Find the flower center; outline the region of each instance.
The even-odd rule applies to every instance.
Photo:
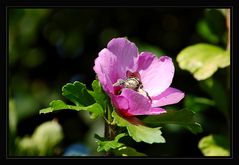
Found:
[[[116,87],[118,86],[122,88],[120,89],[124,88],[128,88],[133,90],[138,91],[139,87],[140,88],[142,89],[143,87],[142,82],[140,80],[140,74],[137,72],[132,72],[128,70],[126,73],[126,77],[128,78],[124,79],[118,79],[116,83],[115,83],[112,85]]]
[[[123,87],[124,88],[128,88],[133,90],[144,96],[149,98],[151,101],[151,99],[146,91],[143,90],[143,85],[141,81],[140,80],[140,74],[137,72],[133,72],[127,71],[126,73],[126,77],[128,77],[124,80],[122,79],[118,79],[116,83],[113,84],[114,87],[119,87],[115,89],[115,94],[118,95],[121,93]]]
[[[116,83],[113,84],[113,86],[123,86],[125,88],[134,89],[132,90],[138,91],[138,89],[143,87],[142,84],[138,78],[134,77],[131,77],[124,80],[122,79],[118,79]]]

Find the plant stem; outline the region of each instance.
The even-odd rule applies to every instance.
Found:
[[[104,135],[105,133],[105,138],[108,140],[114,140],[114,139],[116,135],[116,130],[115,125],[110,124],[114,121],[113,120],[111,115],[112,111],[112,107],[111,109],[108,105],[107,109],[106,107],[105,116],[107,120],[105,120],[105,130]],[[113,154],[109,151],[108,153],[107,151],[105,155],[108,156],[113,156]]]

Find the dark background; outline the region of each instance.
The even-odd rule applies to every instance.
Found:
[[[210,97],[199,87],[198,83],[189,72],[181,70],[178,66],[176,59],[177,54],[184,48],[190,45],[201,42],[214,44],[224,48],[226,47],[225,36],[223,35],[226,29],[224,16],[215,10],[209,11],[204,8],[193,8],[121,7],[83,7],[79,8],[19,9],[10,8],[8,12],[9,32],[9,99],[14,101],[18,119],[16,131],[16,137],[22,137],[26,135],[31,135],[36,127],[43,122],[57,118],[63,128],[65,137],[60,146],[61,152],[69,145],[77,142],[87,145],[88,132],[93,129],[91,125],[94,121],[88,121],[86,112],[61,111],[44,115],[39,115],[39,110],[48,106],[49,102],[55,99],[64,99],[61,94],[61,90],[62,86],[69,82],[80,81],[84,83],[90,88],[92,82],[95,78],[95,74],[93,70],[94,60],[97,57],[100,50],[106,47],[108,41],[115,37],[127,37],[130,41],[134,42],[140,51],[145,50],[152,51],[158,55],[168,55],[173,59],[176,69],[172,86],[181,90],[188,94],[206,97]],[[200,139],[210,133],[216,133],[221,131],[227,129],[227,121],[222,114],[218,113],[217,109],[211,107],[209,111],[203,111],[198,116],[205,132],[195,135],[186,129],[179,126],[166,126],[162,128],[163,135],[167,142],[164,144],[154,144],[136,143],[130,139],[125,139],[126,143],[134,147],[139,151],[155,157],[199,157],[203,156],[197,146]],[[204,32],[199,24],[202,20],[210,23],[217,20],[217,26],[211,25],[214,30],[214,35],[209,36]],[[225,75],[224,70],[219,70],[215,76],[223,81],[225,80]],[[179,109],[184,108],[184,102],[182,101],[173,107]],[[98,131],[102,130],[103,125],[100,121],[99,128],[96,127]],[[12,154],[15,154],[14,149],[10,148]]]

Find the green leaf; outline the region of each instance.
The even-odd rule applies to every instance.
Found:
[[[113,150],[113,154],[116,156],[147,156],[146,154],[136,151],[134,148],[126,146],[122,146],[122,147]]]
[[[109,102],[108,97],[102,89],[102,88],[98,80],[94,80],[92,84],[92,87],[94,91],[92,93],[91,91],[89,92],[94,98],[96,102],[96,103],[100,104],[103,108],[104,109],[106,109],[107,103]]]
[[[122,134],[117,135],[114,140],[109,141],[104,138],[99,136],[100,135],[95,134],[95,138],[99,140],[97,140],[98,146],[97,151],[99,152],[104,151],[108,152],[109,151],[113,151],[111,152],[115,155],[113,156],[146,156],[146,155],[135,150],[134,148],[126,146],[123,143],[117,142],[123,137],[128,135],[124,133],[120,133]]]
[[[106,99],[104,98],[106,97],[101,89],[99,82],[97,87],[97,81],[94,81],[92,86],[93,86],[94,91],[87,90],[86,86],[82,83],[77,81],[73,83],[67,83],[67,84],[63,86],[62,91],[63,96],[64,96],[74,103],[76,105],[68,105],[64,103],[64,102],[60,100],[56,100],[52,101],[49,105],[50,107],[40,110],[40,114],[43,113],[47,113],[59,110],[62,110],[67,109],[80,111],[81,110],[85,110],[90,112],[91,114],[91,118],[94,119],[98,117],[103,115],[103,110],[101,105],[107,106],[101,102]]]
[[[216,103],[215,105],[223,114],[227,116],[228,114],[228,102],[226,94],[224,87],[220,84],[220,82],[213,79],[214,78],[209,78],[209,79],[202,81],[199,82],[200,87],[207,93],[208,93],[215,102]]]
[[[136,142],[140,142],[142,141],[150,144],[155,143],[165,143],[165,139],[161,136],[162,132],[159,130],[161,127],[156,128],[152,128],[140,125],[136,126],[137,125],[128,125],[127,128],[130,135]]]
[[[208,9],[206,10],[205,11],[205,19],[211,31],[216,35],[220,37],[222,37],[227,31],[226,23],[225,23],[226,21],[225,16],[222,14],[223,13],[215,9]]]
[[[94,103],[95,103],[94,99],[89,93],[87,90],[86,85],[80,82],[76,81],[73,83],[67,83],[67,84],[63,86],[62,91],[62,95],[64,96],[74,103],[78,106],[88,106]]]
[[[227,33],[226,22],[225,24],[226,9],[208,9],[204,10],[204,15],[202,19],[198,22],[197,26],[197,30],[199,34],[200,35],[206,40],[209,42],[210,42],[213,44],[217,44],[221,42],[224,42],[224,37],[225,37]]]
[[[165,140],[161,134],[163,133],[159,130],[160,128],[161,127],[156,128],[152,128],[141,125],[136,125],[131,123],[125,119],[121,118],[114,110],[112,113],[113,118],[114,116],[114,121],[117,125],[122,127],[126,127],[130,136],[137,142],[141,142],[142,141],[150,144],[155,143],[165,143]]]
[[[179,64],[180,68],[188,71],[193,74],[194,78],[198,80],[203,80],[208,78],[214,74],[217,70],[218,68],[222,68],[226,67],[230,65],[230,50],[226,51],[219,47],[213,45],[202,43],[194,45],[190,46],[189,46],[184,49],[178,54],[177,59],[176,59]]]
[[[124,137],[125,136],[127,135],[124,133],[120,133],[122,134],[118,134],[115,138],[115,139],[110,141],[108,140],[103,140],[103,138],[98,135],[94,135],[96,136],[94,137],[98,139],[97,144],[98,142],[98,146],[97,150],[98,152],[105,151],[107,152],[108,151],[112,149],[115,149],[120,147],[124,145],[125,144],[121,143],[118,142],[120,138]]]
[[[200,20],[197,24],[197,30],[200,35],[205,39],[210,42],[214,44],[216,44],[220,41],[220,37],[212,32],[208,24],[205,19]]]
[[[91,104],[93,105],[85,106],[80,106],[68,105],[63,102],[64,101],[59,100],[56,100],[52,101],[49,105],[50,107],[40,110],[40,114],[43,113],[43,114],[48,113],[55,111],[68,109],[73,110],[79,111],[81,110],[85,110],[91,112],[91,118],[94,119],[97,117],[102,116],[103,114],[103,110],[101,106],[97,103]]]
[[[203,137],[199,142],[198,146],[201,151],[202,152],[204,156],[230,156],[229,145],[227,138],[221,135],[208,135],[210,136]]]
[[[186,107],[186,108],[191,110],[192,111],[197,113],[198,112],[204,111],[205,110],[209,108],[209,106],[215,106],[215,102],[214,101],[207,98],[194,96],[195,95],[187,95],[186,97],[185,95],[184,102],[184,107]]]
[[[154,126],[160,126],[163,124],[177,124],[185,127],[189,129],[194,134],[202,132],[202,129],[200,124],[195,121],[194,120],[194,112],[184,109],[182,110],[175,111],[173,110],[169,111],[169,110],[165,113],[158,115],[154,115],[145,117],[142,121],[147,125]]]

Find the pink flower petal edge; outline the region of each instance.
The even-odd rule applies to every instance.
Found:
[[[150,96],[156,96],[165,90],[171,85],[174,74],[174,66],[171,58],[166,56],[162,56],[158,58],[154,55],[152,53],[144,52],[139,55],[138,63],[138,67],[137,69],[141,76],[141,78],[144,88],[144,90],[148,92]]]
[[[154,97],[152,97],[152,106],[155,107],[159,107],[167,105],[175,104],[177,103],[184,98],[185,94],[181,91],[177,89],[170,87],[168,88],[163,92],[159,95]]]

